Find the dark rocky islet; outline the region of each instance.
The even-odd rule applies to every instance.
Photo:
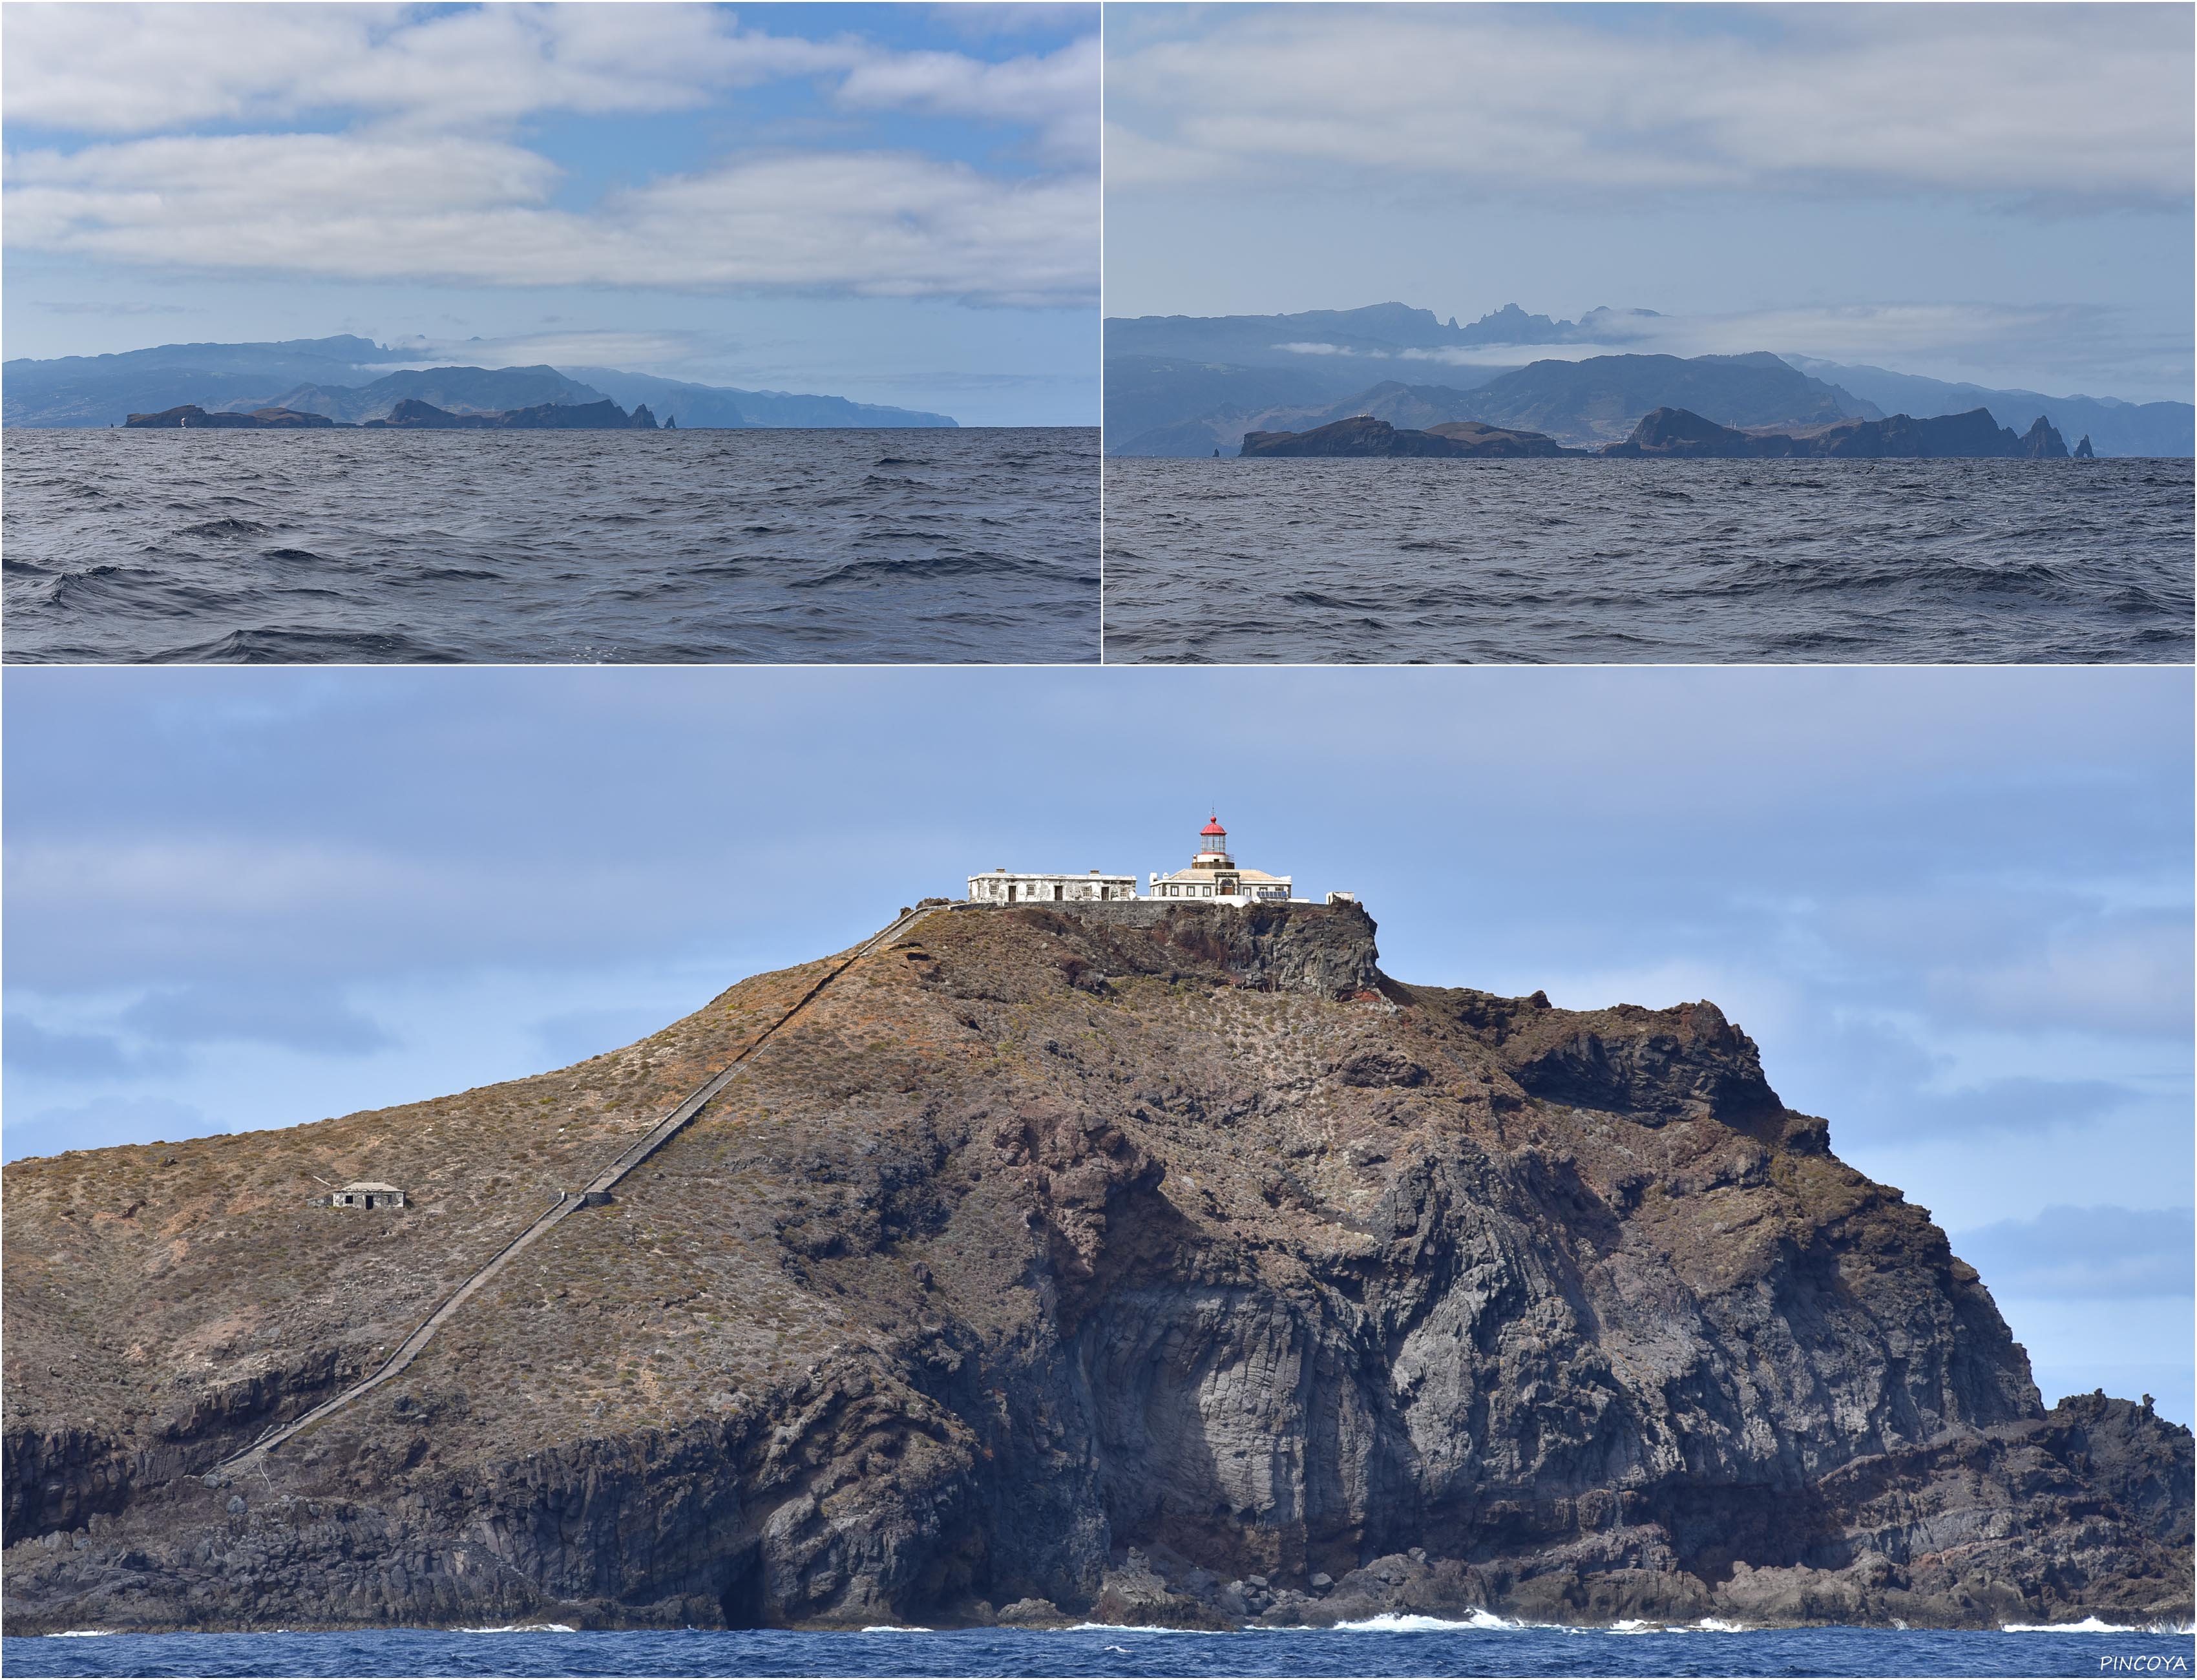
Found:
[[[1903,414],[1880,419],[1846,419],[1806,427],[1742,429],[1723,426],[1686,409],[1661,406],[1642,417],[1626,439],[1592,450],[1564,448],[1545,434],[1512,431],[1467,420],[1403,430],[1369,415],[1356,415],[1302,432],[1250,432],[1243,438],[1241,457],[1378,457],[1502,458],[1580,456],[1637,459],[2069,459],[2064,439],[2046,417],[2039,415],[2025,435],[1997,426],[1987,410],[1920,420]]]
[[[392,429],[412,430],[657,430],[657,421],[645,403],[629,414],[608,398],[592,403],[548,403],[510,411],[454,413],[414,397],[397,402],[385,416],[354,423],[284,408],[263,408],[246,413],[211,412],[192,403],[154,414],[131,414],[125,423],[129,429]]]

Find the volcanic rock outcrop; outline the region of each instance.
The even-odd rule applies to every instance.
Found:
[[[263,408],[246,412],[208,411],[195,404],[186,404],[155,413],[129,414],[125,424],[127,429],[321,429],[333,426],[337,423],[322,415],[280,407]]]
[[[551,403],[496,413],[452,413],[414,397],[397,402],[385,419],[362,421],[362,429],[527,429],[560,430],[657,429],[656,421],[644,403],[630,414],[610,399],[588,403]]]
[[[1998,426],[1986,408],[1922,420],[1901,414],[1878,420],[1846,420],[1812,428],[1740,430],[1721,426],[1685,409],[1664,407],[1643,415],[1629,437],[1599,451],[1604,457],[1718,458],[1953,459],[1967,458],[2067,459],[2069,455],[2061,434],[2041,415],[2025,435]]]
[[[1388,1609],[1591,1622],[1628,1617],[1953,1625],[2189,1615],[2190,1434],[2130,1403],[2091,1396],[2046,1411],[1986,1289],[1923,1211],[1836,1160],[1823,1123],[1782,1105],[1750,1041],[1712,1005],[1589,1011],[1388,979],[1356,907],[933,908],[869,953],[754,977],[632,1047],[532,1079],[290,1129],[19,1162],[5,1169],[6,1630],[564,1622],[588,1625],[1330,1622]],[[403,1374],[252,1460],[235,1455],[365,1374],[538,1215],[745,1052],[737,1075],[608,1197],[584,1202],[462,1303]],[[323,1182],[398,1185],[403,1209],[315,1206]]]
[[[1451,421],[1423,430],[1401,429],[1372,416],[1358,414],[1304,432],[1253,432],[1244,434],[1239,453],[1243,457],[1377,457],[1424,456],[1464,458],[1502,458],[1581,455],[1584,451],[1567,449],[1541,433],[1510,431],[1474,421]]]

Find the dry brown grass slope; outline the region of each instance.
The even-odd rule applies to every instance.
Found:
[[[1641,1613],[1967,1623],[2154,1612],[2188,1602],[2187,1435],[2120,1402],[2048,1417],[1986,1290],[1921,1209],[1836,1161],[1824,1125],[1779,1103],[1749,1042],[1712,1005],[1585,1011],[1387,980],[1354,908],[944,911],[859,960],[758,1048],[717,1099],[617,1187],[512,1260],[402,1375],[229,1480],[202,1471],[368,1363],[530,1218],[780,1018],[826,965],[756,977],[639,1046],[539,1079],[291,1130],[11,1167],[6,1243],[9,1628],[557,1620],[603,1625],[983,1619],[1023,1598],[1076,1613],[1208,1625],[1484,1605],[1567,1620]],[[418,1205],[387,1217],[310,1208],[311,1175],[390,1179]]]

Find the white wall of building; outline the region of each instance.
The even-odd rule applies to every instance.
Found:
[[[1029,903],[1130,900],[1137,898],[1136,880],[1133,875],[1110,875],[1094,871],[1081,874],[1023,872],[999,870],[967,878],[970,902],[986,904]]]

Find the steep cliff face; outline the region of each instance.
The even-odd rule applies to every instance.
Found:
[[[1972,458],[2067,459],[2064,439],[2041,415],[2025,436],[2000,426],[1987,409],[1921,419],[1902,414],[1874,420],[1851,419],[1800,430],[1738,430],[1719,425],[1688,410],[1661,407],[1643,416],[1627,439],[1604,447],[1599,454],[1608,457],[1711,458],[1951,459]]]
[[[600,1625],[994,1620],[1327,1621],[1386,1608],[1588,1620],[1632,1615],[1962,1624],[2189,1613],[2189,1434],[2124,1402],[2082,1399],[2047,1414],[1983,1284],[1922,1211],[1837,1162],[1822,1122],[1783,1108],[1748,1040],[1712,1005],[1586,1011],[1388,980],[1356,908],[1126,906],[938,910],[787,1013],[828,965],[750,980],[653,1040],[537,1080],[281,1132],[17,1163],[7,1172],[8,1628],[557,1620]],[[538,1211],[745,1047],[742,1073],[604,1204],[574,1213],[470,1300],[403,1375],[241,1469],[220,1463],[365,1370]],[[309,1207],[314,1178],[398,1182],[413,1205],[387,1214]]]

